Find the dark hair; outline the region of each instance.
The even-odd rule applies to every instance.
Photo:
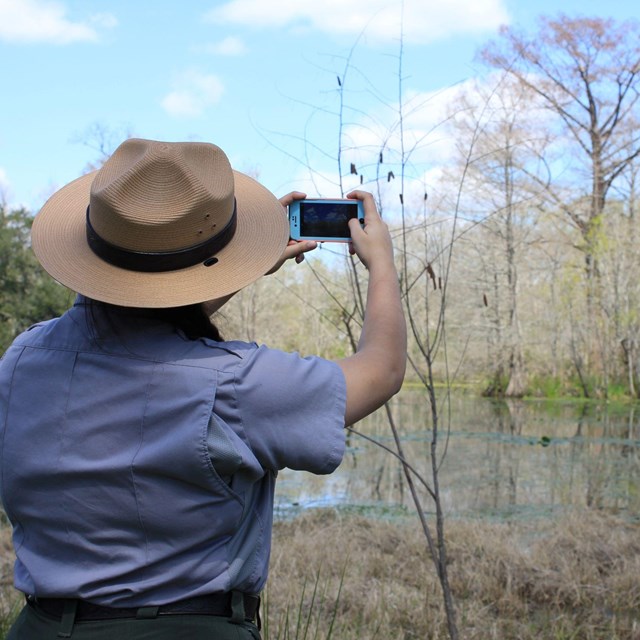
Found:
[[[110,311],[114,313],[125,313],[129,315],[154,319],[171,324],[175,329],[183,332],[188,339],[195,340],[202,338],[207,338],[217,341],[224,341],[218,329],[207,314],[202,305],[198,303],[179,307],[159,308],[142,308],[122,307],[87,298],[83,301],[90,306],[89,316],[92,323],[91,332],[97,339],[100,333],[94,308],[99,305],[105,309],[107,320],[110,324]]]
[[[201,304],[194,304],[186,306],[154,309],[146,309],[148,317],[154,317],[172,324],[176,328],[181,330],[189,339],[194,340],[201,338],[209,338],[216,341],[222,341],[223,339],[218,329],[205,312]]]

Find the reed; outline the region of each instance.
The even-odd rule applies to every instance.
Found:
[[[497,523],[469,520],[450,520],[447,532],[451,585],[458,608],[461,637],[470,640],[531,640],[535,639],[640,640],[640,526],[603,513],[586,511],[563,515],[555,520]],[[291,634],[292,619],[284,614],[295,606],[302,618],[314,617],[314,639],[442,639],[449,638],[437,580],[421,531],[414,520],[389,522],[331,511],[316,511],[295,520],[276,523],[270,580],[266,592],[270,622],[264,640],[304,637]],[[315,575],[316,587],[325,594],[322,605],[307,594],[304,581]]]

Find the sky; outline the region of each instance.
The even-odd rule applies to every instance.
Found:
[[[0,0],[0,76],[3,88],[0,110],[0,193],[6,205],[37,211],[52,192],[83,173],[100,158],[100,144],[111,152],[127,135],[166,141],[195,140],[212,142],[223,148],[235,169],[254,175],[279,197],[295,188],[326,197],[339,196],[337,151],[342,138],[345,168],[363,156],[349,156],[349,147],[369,142],[373,150],[393,125],[397,104],[419,104],[423,121],[407,119],[407,126],[426,129],[441,116],[439,96],[485,72],[475,58],[478,48],[497,36],[500,25],[516,26],[534,33],[540,16],[557,16],[557,0],[292,0]],[[562,0],[562,11],[569,16],[594,16],[617,19],[640,18],[640,3],[634,0]]]

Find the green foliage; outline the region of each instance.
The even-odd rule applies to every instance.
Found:
[[[538,442],[538,444],[542,446],[542,447],[546,447],[550,445],[552,441],[552,439],[548,436],[541,436]]]
[[[557,399],[566,395],[566,389],[563,380],[557,376],[536,375],[530,377],[527,394],[528,396],[537,397],[541,397],[549,399]]]
[[[583,388],[577,376],[563,378],[558,376],[551,376],[540,374],[530,376],[528,383],[527,396],[533,398],[538,398],[549,400],[569,399],[584,400]],[[610,401],[618,401],[622,402],[636,400],[630,394],[626,380],[616,380],[608,383],[606,390],[597,391],[597,380],[587,378],[586,383],[590,393],[588,397],[593,399],[604,398]]]
[[[622,400],[629,399],[629,392],[628,387],[626,384],[619,382],[613,382],[608,385],[607,392],[607,400]]]
[[[29,246],[29,233],[32,221],[30,214],[24,209],[10,211],[0,208],[0,280],[2,284],[0,291],[0,352],[4,352],[16,335],[35,322],[60,315],[70,304],[73,294],[50,278],[39,265]]]
[[[482,392],[482,396],[487,397],[492,397],[497,398],[504,397],[509,381],[508,377],[499,371],[496,371],[491,379],[487,381]]]

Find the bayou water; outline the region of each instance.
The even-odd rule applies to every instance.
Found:
[[[587,506],[611,511],[640,521],[640,407],[636,404],[598,404],[575,401],[512,400],[497,401],[461,393],[451,394],[438,393],[438,421],[436,454],[442,503],[447,516],[506,518],[552,515],[567,508]],[[358,431],[375,440],[377,445],[358,435],[350,434],[344,462],[333,475],[319,476],[286,470],[280,473],[276,501],[276,515],[285,517],[310,507],[333,506],[394,513],[414,508],[400,461],[383,446],[397,451],[386,411],[381,410],[355,426]],[[424,389],[406,388],[390,403],[391,414],[398,431],[404,456],[426,484],[432,489],[432,445],[434,434],[431,407]],[[417,478],[423,511],[433,511],[433,500]]]

